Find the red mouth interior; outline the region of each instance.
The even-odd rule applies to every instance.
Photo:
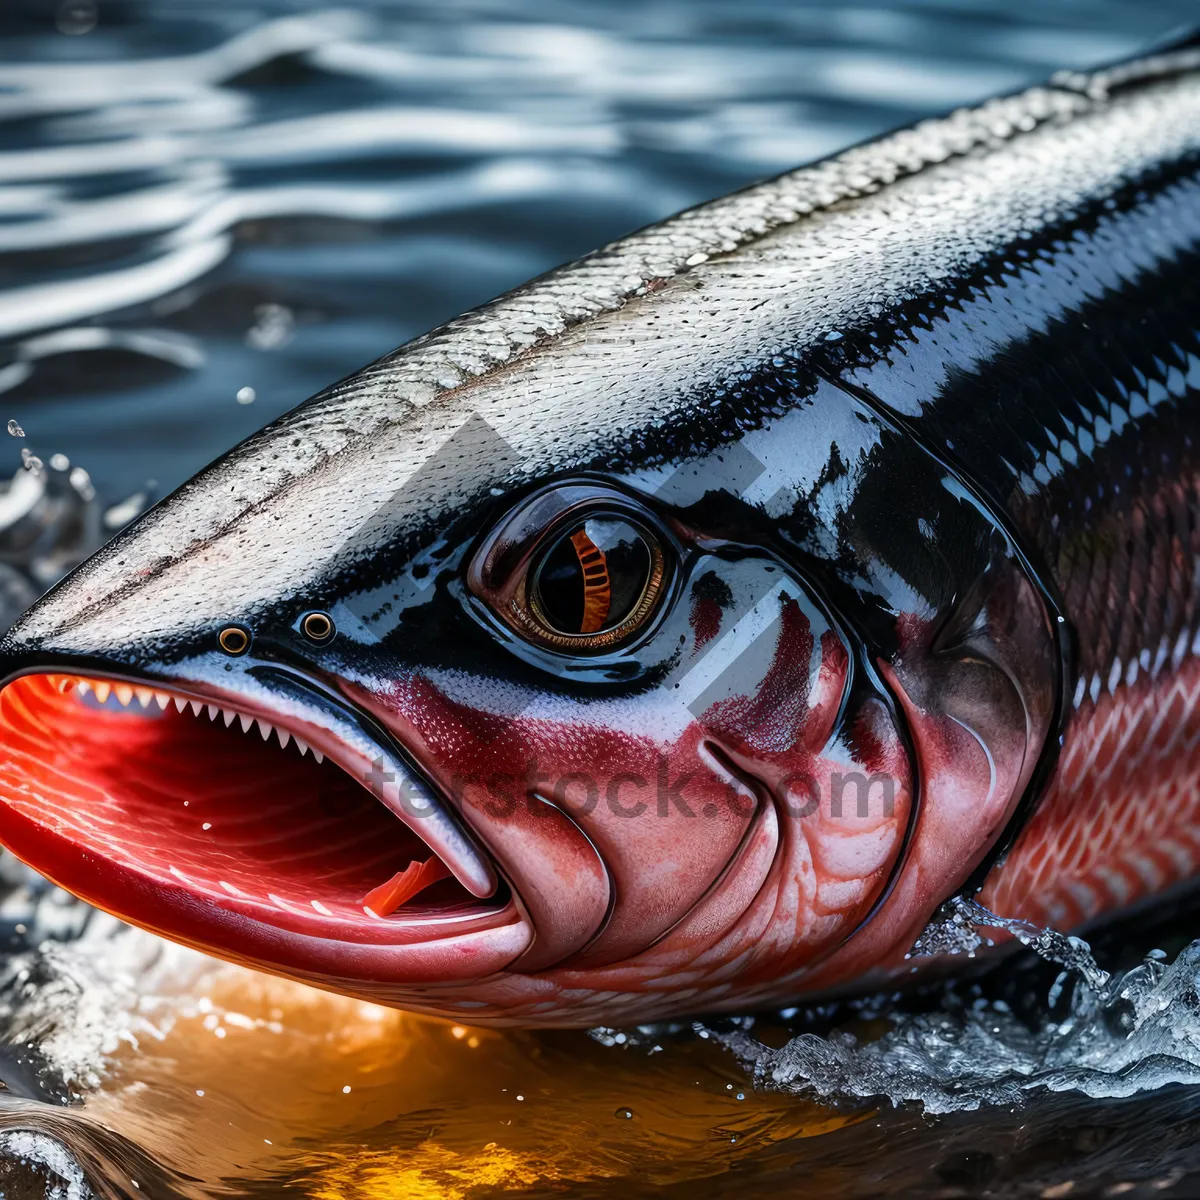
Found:
[[[415,940],[439,935],[496,909],[472,898],[419,836],[332,761],[302,754],[295,740],[277,728],[264,741],[263,726],[235,717],[228,726],[221,709],[179,710],[166,693],[60,675],[33,675],[16,679],[0,692],[0,836],[20,857],[83,897],[140,924],[155,927],[155,892],[188,895],[284,929],[352,941]]]

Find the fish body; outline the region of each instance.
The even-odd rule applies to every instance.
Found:
[[[141,518],[34,606],[0,645],[0,837],[17,855],[80,896],[137,924],[228,958],[356,995],[475,1022],[576,1025],[758,1006],[896,981],[914,969],[904,957],[938,905],[968,887],[1003,915],[1077,925],[1155,894],[1196,874],[1198,596],[1195,443],[1200,418],[1200,49],[1185,44],[1145,60],[1074,76],[898,133],[672,218],[501,297],[332,386],[242,444]]]

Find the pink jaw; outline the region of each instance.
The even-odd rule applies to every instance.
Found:
[[[18,856],[84,898],[130,921],[220,955],[354,991],[485,975],[505,966],[525,948],[531,934],[509,903],[478,901],[453,880],[427,844],[330,759],[298,748],[323,736],[322,730],[283,730],[266,719],[236,714],[193,702],[137,686],[33,674],[0,690],[0,735],[6,750],[0,770],[0,837]]]

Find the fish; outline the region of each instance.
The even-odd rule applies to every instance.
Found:
[[[154,506],[35,603],[0,641],[0,842],[59,886],[127,922],[221,958],[369,1000],[478,1025],[589,1026],[755,1008],[901,984],[922,973],[911,948],[948,898],[969,894],[1000,916],[1075,929],[1188,885],[1200,859],[1200,44],[1194,36],[1135,60],[1078,73],[893,133],[672,217],[549,273],[403,346],[276,419]]]

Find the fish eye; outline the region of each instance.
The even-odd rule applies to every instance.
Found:
[[[535,565],[527,591],[528,611],[547,633],[561,638],[589,638],[589,645],[610,645],[628,635],[630,619],[652,606],[662,573],[648,536],[621,517],[601,515],[584,520],[556,535]]]
[[[668,574],[665,536],[656,532],[656,522],[621,494],[599,486],[570,485],[537,494],[501,522],[474,557],[468,584],[503,621],[534,645],[563,653],[584,655],[608,652],[626,643],[646,629],[658,609]]]

